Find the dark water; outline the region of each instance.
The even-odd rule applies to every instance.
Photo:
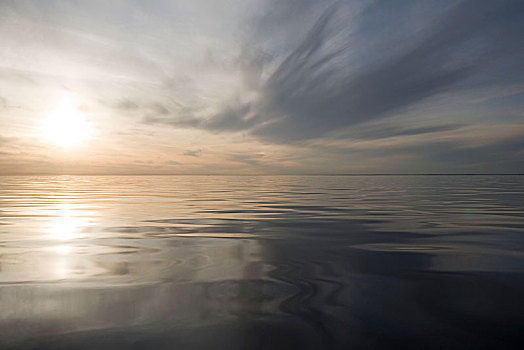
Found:
[[[524,338],[524,176],[472,176],[258,177],[0,177],[0,348],[35,349],[438,349],[521,348]]]

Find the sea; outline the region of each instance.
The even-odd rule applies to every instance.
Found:
[[[524,175],[462,175],[376,176],[0,176],[0,349],[455,349],[523,349],[524,340]]]

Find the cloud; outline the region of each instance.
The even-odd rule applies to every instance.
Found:
[[[22,106],[12,104],[8,101],[9,100],[1,96],[0,97],[0,110],[3,109],[20,109],[21,107]]]
[[[419,157],[422,155],[431,160],[435,164],[440,164],[442,168],[452,169],[458,172],[466,172],[503,173],[524,173],[524,166],[520,160],[524,147],[524,140],[519,136],[499,140],[483,145],[474,145],[470,146],[458,144],[455,142],[443,142],[422,144],[419,148],[405,150]]]
[[[354,127],[341,135],[340,138],[350,137],[353,139],[368,139],[375,140],[384,138],[388,138],[400,136],[410,136],[428,134],[439,133],[457,130],[465,126],[462,124],[456,123],[440,125],[416,126],[402,126],[388,125],[384,123],[380,123],[380,124],[372,126],[365,124]]]
[[[155,103],[149,107],[156,115],[165,115],[169,114],[169,110],[166,107],[159,103]]]
[[[4,98],[0,96],[0,109],[7,109],[8,107],[8,103],[7,99]]]
[[[391,6],[384,2],[368,5],[357,19],[347,17],[346,2],[337,2],[318,12],[306,35],[296,47],[273,58],[269,64],[262,54],[252,56],[250,66],[257,77],[265,77],[258,87],[255,98],[247,102],[232,102],[208,118],[189,113],[183,119],[177,116],[156,120],[177,126],[199,128],[217,132],[244,130],[261,139],[279,143],[288,143],[322,137],[334,131],[354,125],[398,115],[407,108],[418,105],[427,98],[446,92],[477,88],[492,84],[504,85],[518,80],[524,67],[524,47],[521,34],[524,30],[524,2],[512,0],[493,1],[485,0],[470,0],[457,3],[445,2],[444,10],[434,11],[426,18],[424,8],[415,11],[413,2],[400,2],[398,6]],[[300,13],[304,6],[301,2],[287,1],[287,11]],[[429,126],[416,129],[406,128],[407,132],[438,132],[442,127]],[[264,16],[261,25],[276,22],[271,18],[282,15],[273,11]],[[403,34],[390,34],[380,28],[398,25]],[[516,76],[509,75],[497,65],[512,65]],[[358,61],[354,57],[359,49],[353,45],[367,42]],[[436,2],[423,2],[428,9],[434,9]],[[379,44],[390,37],[392,42],[388,47]],[[388,16],[384,23],[379,23],[385,12]],[[409,15],[418,15],[417,20],[410,20]],[[266,73],[260,74],[262,61]],[[262,27],[259,32],[269,32]]]
[[[199,157],[202,152],[202,149],[196,149],[194,150],[186,150],[183,154],[183,155],[188,156],[195,157]]]
[[[522,12],[524,5],[520,2],[467,1],[452,9],[441,19],[432,25],[423,41],[417,42],[397,56],[365,69],[353,76],[340,76],[338,67],[330,68],[329,62],[342,55],[346,48],[337,48],[320,53],[322,45],[330,36],[327,25],[334,12],[326,12],[319,20],[299,47],[286,58],[267,82],[263,112],[274,117],[267,124],[259,126],[253,131],[255,135],[278,141],[290,141],[317,137],[339,128],[391,115],[428,97],[453,88],[476,74],[482,74],[482,69],[497,59],[506,55],[506,50],[518,50],[523,53],[522,47],[508,47],[518,43],[517,32],[524,27],[515,23],[520,18],[513,13]],[[476,40],[484,41],[480,47],[468,47],[470,43]]]
[[[263,161],[262,161],[266,154],[262,153],[255,153],[251,154],[243,153],[236,153],[229,156],[229,159],[233,161],[246,164],[257,167],[264,167],[265,165]]]
[[[131,111],[138,110],[140,107],[135,103],[130,100],[126,99],[123,99],[123,100],[119,102],[116,104],[116,108],[126,111]]]
[[[18,137],[8,136],[0,135],[0,147],[5,147],[18,148],[21,146],[27,146],[20,143],[20,138]]]
[[[36,157],[48,152],[44,143],[21,131],[29,125],[36,125],[64,91],[77,95],[96,131],[90,144],[92,160],[85,160],[86,166],[111,167],[106,160],[128,156],[113,169],[142,170],[133,159],[152,159],[151,168],[167,164],[175,149],[191,161],[180,166],[180,172],[226,172],[237,171],[293,173],[366,172],[405,169],[413,170],[470,167],[489,168],[490,162],[507,170],[520,168],[516,161],[523,153],[513,133],[504,131],[522,124],[524,87],[524,2],[517,0],[222,0],[210,1],[176,0],[83,2],[0,1],[0,46],[7,49],[0,57],[0,76],[5,78],[0,106],[3,136],[17,137],[16,143],[0,140],[6,149],[23,148]]]
[[[351,140],[328,140],[318,141],[313,148],[316,152],[313,157],[320,159],[324,158],[341,159],[345,158],[347,162],[355,162],[365,171],[413,173],[442,172],[523,173],[524,169],[521,159],[524,152],[524,143],[521,136],[524,130],[521,124],[507,125],[465,126],[429,133],[411,133],[382,138],[355,138]]]

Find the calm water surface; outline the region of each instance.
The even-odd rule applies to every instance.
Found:
[[[286,176],[151,176],[124,177],[65,176],[61,177],[0,177],[0,348],[27,349],[379,349],[520,348],[524,340],[524,176],[388,176],[314,177]]]

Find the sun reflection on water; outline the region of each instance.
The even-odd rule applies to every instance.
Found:
[[[50,248],[50,251],[60,255],[67,255],[71,253],[72,251],[72,247],[67,245],[61,245],[57,246],[54,246]]]
[[[89,225],[89,223],[84,212],[80,210],[75,210],[71,204],[64,203],[59,205],[56,209],[53,210],[55,214],[49,224],[48,229],[48,236],[50,239],[64,241],[76,239],[85,237],[85,234],[80,233],[81,229]]]
[[[71,267],[72,263],[70,254],[72,250],[71,246],[65,245],[61,245],[57,246],[54,246],[49,249],[53,256],[49,258],[48,265],[48,271],[50,279],[56,279],[60,280],[67,279],[71,277]]]
[[[82,266],[85,268],[82,257],[77,254],[78,252],[72,241],[85,238],[88,236],[81,231],[86,227],[90,225],[89,217],[89,213],[80,209],[72,203],[61,203],[49,209],[51,212],[50,220],[47,225],[46,232],[46,238],[52,241],[68,241],[70,244],[59,243],[48,248],[47,252],[49,255],[47,262],[42,263],[46,266],[48,278],[62,280],[78,277],[84,273]]]

